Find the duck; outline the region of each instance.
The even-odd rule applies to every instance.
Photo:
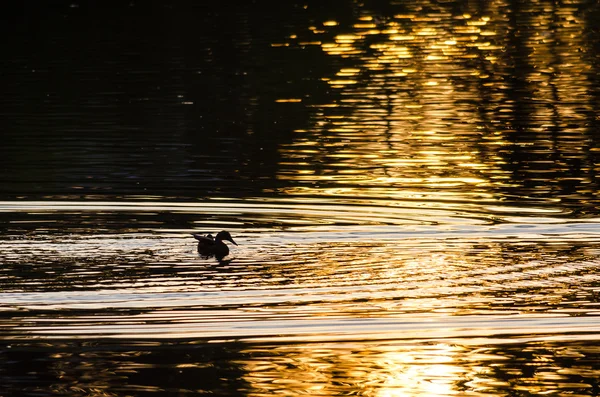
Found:
[[[237,246],[238,244],[234,241],[229,232],[225,231],[221,231],[214,237],[210,234],[204,236],[200,234],[192,233],[195,239],[198,240],[198,251],[200,255],[207,256],[214,256],[218,258],[216,259],[221,259],[229,254],[229,247],[222,241],[228,241],[232,243]]]

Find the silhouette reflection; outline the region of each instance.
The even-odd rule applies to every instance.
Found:
[[[464,344],[460,339],[444,340],[349,341],[345,342],[287,343],[274,344],[225,342],[215,343],[199,340],[157,341],[148,340],[26,341],[1,342],[0,347],[0,369],[3,374],[3,391],[10,394],[31,395],[67,394],[72,395],[180,395],[184,393],[213,394],[227,396],[264,396],[282,393],[292,395],[309,393],[318,390],[320,395],[348,395],[383,396],[391,394],[440,396],[473,393],[502,396],[517,391],[524,395],[556,392],[598,396],[599,351],[589,343],[554,339],[551,335],[544,341],[517,337],[500,343],[492,338]]]

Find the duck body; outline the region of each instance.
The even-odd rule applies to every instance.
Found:
[[[229,254],[229,247],[222,241],[228,241],[236,245],[237,244],[232,238],[229,232],[225,231],[221,231],[214,237],[210,234],[204,236],[200,234],[192,234],[198,241],[198,251],[200,255],[207,256],[215,256],[219,259]]]

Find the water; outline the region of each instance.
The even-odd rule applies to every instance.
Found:
[[[598,150],[597,4],[581,1],[563,3],[371,2],[340,1],[325,4],[292,2],[276,5],[199,5],[195,2],[108,5],[77,3],[12,5],[1,29],[11,39],[2,62],[0,177],[0,396],[261,395],[599,395],[600,224],[598,190]],[[198,256],[191,232],[215,232],[228,229],[238,243],[223,260]]]

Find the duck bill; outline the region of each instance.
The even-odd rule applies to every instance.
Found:
[[[227,240],[229,241],[235,245],[237,246],[238,245],[232,238]]]

